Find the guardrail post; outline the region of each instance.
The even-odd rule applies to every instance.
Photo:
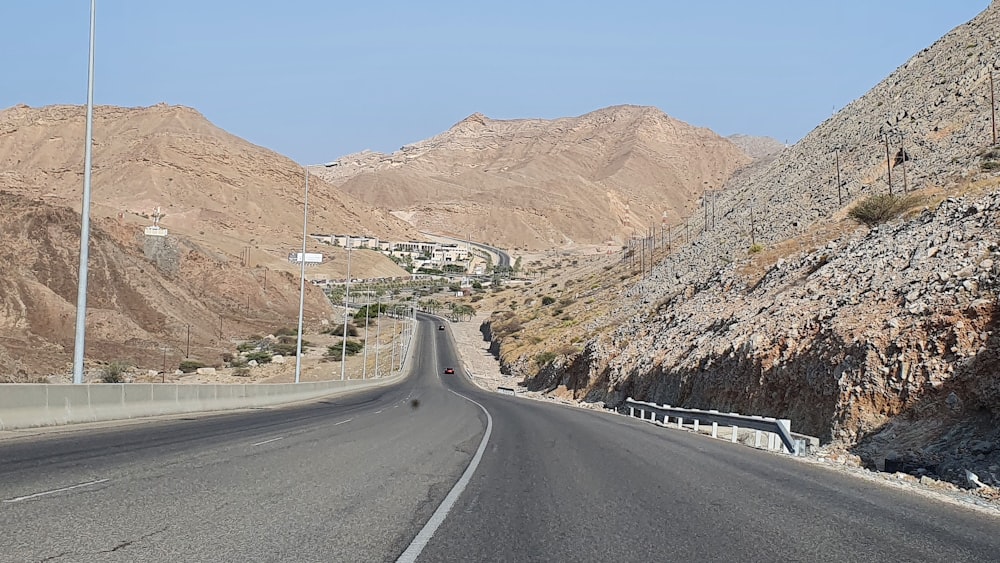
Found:
[[[774,433],[770,432],[768,434],[768,450],[771,451],[775,450],[775,440],[776,436]]]
[[[760,448],[761,444],[761,431],[759,430],[755,430],[755,446],[756,448]]]
[[[683,428],[683,419],[684,418],[678,417],[677,424],[677,426],[679,429]]]
[[[635,415],[635,408],[630,406],[629,409],[629,415],[630,417],[634,417]]]
[[[713,421],[712,426],[712,437],[714,438],[718,438],[718,423]]]
[[[699,419],[695,419],[693,423],[693,428],[696,433],[699,431]]]
[[[737,426],[732,426],[732,430],[731,441],[733,443],[737,443],[738,439],[738,433],[739,427]]]

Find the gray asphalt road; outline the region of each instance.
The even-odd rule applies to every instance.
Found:
[[[420,554],[418,561],[615,561],[633,559],[665,561],[990,561],[1000,553],[1000,520],[729,443],[655,427],[623,417],[486,393],[457,375],[442,375],[444,366],[460,367],[446,331],[425,320],[417,337],[413,376],[402,384],[297,407],[58,434],[0,442],[0,561],[392,561],[405,550],[460,478],[483,439],[487,415],[453,390],[483,405],[493,420],[492,431],[476,471]],[[79,484],[79,488],[33,496]]]

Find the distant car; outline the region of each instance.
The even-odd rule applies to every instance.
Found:
[[[454,369],[449,367],[444,370],[444,374],[455,374]]]
[[[441,331],[445,330],[445,326],[443,325],[439,325],[438,330],[442,330]]]

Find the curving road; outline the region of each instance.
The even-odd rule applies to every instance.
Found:
[[[493,394],[477,389],[464,378],[448,331],[438,331],[432,318],[422,316],[409,378],[400,384],[285,408],[34,433],[7,433],[0,444],[0,561],[393,561],[405,553],[404,561],[616,561],[628,559],[674,561],[987,561],[1000,552],[1000,519],[919,497],[779,456],[650,425],[620,416]],[[442,375],[443,367],[456,367],[457,375]]]

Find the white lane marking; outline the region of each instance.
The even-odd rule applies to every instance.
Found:
[[[383,412],[383,410],[379,410],[375,412],[375,414],[379,414]]]
[[[4,500],[1,502],[6,503],[13,503],[58,493],[80,488],[100,484],[110,480],[106,478],[93,481],[53,490],[33,494]]]
[[[280,440],[281,440],[285,437],[279,437],[275,438],[256,443],[252,444],[252,446],[258,446],[274,442]]]
[[[394,405],[393,408],[397,408],[399,407],[398,403],[397,405]]]
[[[449,391],[478,406],[487,415],[487,426],[484,436],[478,449],[464,473],[408,547],[398,559],[396,563],[414,563],[444,520],[455,503],[470,481],[480,462],[488,443],[491,434],[493,422],[490,414],[484,406],[473,400],[450,389]]]
[[[344,424],[352,421],[354,419],[348,419],[334,424],[334,426]]]

